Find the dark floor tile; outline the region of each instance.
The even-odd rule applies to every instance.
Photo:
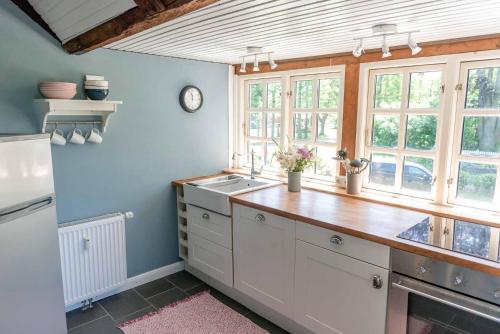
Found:
[[[103,317],[107,315],[103,308],[97,303],[95,303],[93,308],[85,311],[82,311],[80,308],[66,313],[67,329],[69,330],[80,325],[84,324],[97,319]]]
[[[202,283],[202,284],[190,289],[183,291],[189,296],[191,296],[204,291],[210,290],[211,288],[210,286],[204,283]]]
[[[134,313],[128,315],[123,318],[117,319],[116,318],[116,323],[121,324],[128,321],[136,319],[148,314],[149,313],[155,311],[155,309],[151,306],[144,309],[138,311]]]
[[[187,290],[192,289],[192,288],[202,284],[202,281],[197,278],[189,273],[185,271],[182,271],[175,273],[166,277],[168,280],[178,287],[183,290]]]
[[[170,282],[163,278],[156,280],[145,284],[135,288],[135,289],[139,294],[145,298],[148,298],[165,291],[170,289],[174,287],[174,285]]]
[[[239,313],[244,315],[249,314],[250,310],[241,304],[215,289],[211,289],[210,294],[214,297],[227,306]]]
[[[110,315],[115,319],[119,319],[124,317],[132,313],[136,312],[149,306],[146,300],[139,295],[133,290],[127,290],[116,295],[112,296],[100,301],[99,302]]]
[[[181,290],[177,288],[174,288],[167,291],[154,296],[148,299],[149,302],[153,304],[156,308],[160,308],[168,305],[174,302],[178,301],[187,297],[187,295]]]
[[[288,333],[288,332],[277,326],[272,323],[266,319],[256,314],[256,313],[251,312],[246,315],[245,316],[250,320],[262,328],[266,330],[271,334],[284,334]]]
[[[105,317],[86,324],[73,329],[68,332],[68,334],[124,334],[121,330],[117,328],[115,322],[108,316]]]

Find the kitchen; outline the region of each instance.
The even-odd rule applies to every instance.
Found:
[[[106,8],[98,1],[60,1],[8,1],[0,4],[0,70],[4,74],[0,90],[0,225],[2,277],[0,281],[0,333],[183,333],[497,333],[500,325],[499,202],[500,57],[497,2],[414,1],[414,7],[395,1],[362,2],[324,1],[188,1],[170,6],[163,1],[118,1]],[[76,84],[76,96],[63,99],[50,97],[59,82]],[[42,224],[29,225],[29,219],[47,212]],[[88,90],[107,91],[102,101]]]

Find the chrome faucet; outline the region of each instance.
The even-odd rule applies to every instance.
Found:
[[[255,179],[255,175],[260,175],[263,169],[263,167],[261,164],[260,170],[258,172],[255,170],[254,163],[254,155],[255,153],[253,149],[251,151],[251,179]]]

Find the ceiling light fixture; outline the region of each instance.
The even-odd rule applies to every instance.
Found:
[[[383,35],[382,50],[382,58],[386,58],[391,56],[392,55],[386,41],[386,35]]]
[[[355,57],[359,57],[364,53],[363,42],[363,38],[359,39],[359,43],[357,47],[353,50],[353,54]]]
[[[352,52],[354,57],[360,57],[365,51],[363,44],[363,39],[378,38],[382,37],[382,43],[381,47],[382,51],[382,58],[386,58],[391,56],[390,48],[387,43],[387,36],[404,35],[408,34],[408,46],[411,50],[412,55],[415,55],[422,51],[422,48],[412,39],[411,34],[419,31],[413,31],[397,32],[397,24],[379,24],[372,26],[372,36],[363,36],[354,38],[354,39],[360,41],[356,47]]]
[[[418,44],[413,40],[411,36],[411,32],[409,32],[408,35],[408,47],[411,49],[412,55],[415,55],[422,51],[422,48],[418,46]]]
[[[276,69],[278,65],[275,62],[272,56],[272,54],[270,51],[268,54],[268,59],[269,65],[272,70]]]
[[[260,71],[258,59],[257,55],[257,53],[254,57],[253,72],[257,72]]]
[[[243,55],[241,65],[239,71],[241,73],[246,73],[246,59]]]

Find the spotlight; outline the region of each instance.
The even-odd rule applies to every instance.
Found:
[[[259,72],[260,70],[259,66],[258,59],[257,55],[254,56],[253,72]]]
[[[383,38],[382,49],[382,58],[386,58],[391,56],[392,55],[388,46],[387,45],[386,41],[386,37],[384,34]]]
[[[268,61],[271,69],[273,70],[277,68],[278,66],[275,62],[272,57],[272,55],[270,52],[268,55]]]
[[[422,49],[423,48],[419,47],[417,43],[412,39],[411,34],[412,33],[408,33],[408,47],[411,49],[412,55],[415,55],[419,53]]]
[[[245,57],[242,57],[242,61],[239,71],[241,73],[246,73],[246,61]]]
[[[358,57],[359,57],[364,53],[364,49],[362,45],[363,40],[361,38],[358,45],[353,51],[353,56]]]

